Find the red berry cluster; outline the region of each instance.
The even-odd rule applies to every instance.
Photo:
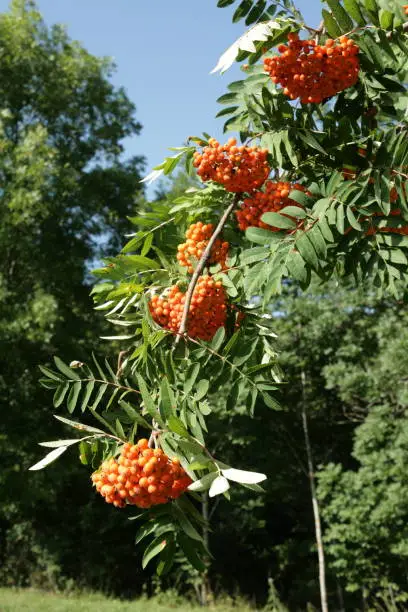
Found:
[[[227,191],[234,192],[250,192],[261,187],[269,175],[270,169],[267,159],[268,150],[256,147],[238,146],[236,139],[232,138],[224,145],[220,145],[215,138],[209,138],[208,146],[204,147],[202,153],[195,152],[193,165],[197,168],[197,173],[203,181],[212,180],[224,186]]]
[[[244,231],[249,227],[258,227],[267,229],[273,231],[280,231],[282,229],[268,225],[261,220],[262,215],[267,212],[278,212],[288,206],[297,206],[303,208],[300,204],[289,198],[289,193],[293,190],[305,191],[304,186],[297,184],[292,184],[288,182],[277,182],[267,181],[264,192],[259,191],[249,198],[245,199],[241,208],[235,212],[237,219],[239,228]]]
[[[358,58],[359,48],[353,41],[344,36],[340,37],[339,42],[328,39],[324,45],[319,45],[313,40],[300,41],[297,34],[293,33],[288,35],[288,45],[278,45],[280,56],[264,59],[264,67],[274,83],[278,83],[284,87],[284,94],[293,99],[300,98],[302,103],[318,103],[353,85],[357,82],[359,69],[359,62]]]
[[[210,341],[218,329],[226,324],[227,304],[227,297],[221,281],[216,281],[208,275],[199,277],[193,293],[188,314],[187,327],[187,333],[189,337]],[[149,304],[149,308],[153,318],[159,325],[176,333],[179,329],[185,302],[185,295],[178,286],[174,285],[169,290],[166,296],[153,295]]]
[[[105,498],[106,502],[111,503],[118,507],[123,507],[127,504],[135,505],[141,508],[148,508],[154,505],[167,503],[171,499],[176,499],[184,492],[192,481],[181,466],[178,459],[170,460],[161,449],[150,449],[146,439],[140,439],[136,445],[125,443],[118,459],[112,458],[102,463],[100,469],[92,474],[91,478],[98,492]]]
[[[178,250],[177,258],[181,266],[187,267],[189,273],[193,273],[194,269],[194,260],[199,260],[203,253],[214,230],[213,224],[204,224],[200,221],[192,224],[186,233],[186,242],[179,245]],[[210,256],[208,260],[208,264],[220,263],[224,271],[226,268],[226,260],[228,253],[229,243],[217,238],[211,250]]]

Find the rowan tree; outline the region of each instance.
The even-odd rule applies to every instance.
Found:
[[[97,309],[119,331],[104,339],[123,343],[123,349],[115,360],[78,362],[73,354],[70,366],[55,356],[55,369],[42,366],[42,384],[54,391],[54,406],[65,405],[75,421],[56,414],[58,420],[83,432],[83,438],[42,443],[53,450],[31,469],[40,469],[79,442],[81,460],[97,472],[93,479],[108,502],[142,508],[131,517],[144,521],[136,540],[149,540],[143,557],[143,568],[156,556],[159,575],[169,571],[178,545],[195,568],[205,573],[209,553],[201,533],[204,521],[195,504],[203,493],[228,496],[231,483],[238,483],[256,493],[266,475],[244,469],[251,459],[242,454],[240,466],[230,467],[206,444],[207,418],[223,390],[228,389],[226,408],[232,418],[242,410],[251,415],[260,400],[273,410],[279,407],[276,394],[283,378],[278,365],[269,304],[289,278],[305,289],[313,279],[352,278],[400,299],[405,296],[407,280],[408,212],[406,187],[408,162],[406,67],[407,39],[404,7],[395,0],[380,5],[374,0],[328,0],[320,27],[310,27],[293,4],[245,0],[237,6],[232,20],[244,19],[250,29],[224,53],[215,70],[225,71],[235,60],[242,62],[243,79],[230,84],[227,93],[219,99],[225,130],[239,134],[221,144],[208,134],[190,138],[146,178],[151,181],[181,166],[202,182],[171,203],[154,203],[141,215],[131,219],[136,231],[118,256],[105,259],[105,265],[94,272],[99,280],[92,291]],[[98,428],[77,421],[81,412],[98,420]],[[169,481],[166,476],[173,462],[181,462]],[[235,0],[218,0],[218,7],[233,5]]]

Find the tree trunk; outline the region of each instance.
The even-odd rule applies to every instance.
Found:
[[[208,491],[203,492],[202,511],[202,516],[205,521],[203,528],[203,540],[206,548],[209,550],[209,502]],[[200,606],[207,606],[210,593],[210,589],[208,579],[208,569],[202,574],[202,578],[200,588]]]
[[[327,593],[326,587],[324,549],[323,544],[319,506],[316,494],[316,490],[314,469],[313,458],[309,435],[307,414],[306,391],[306,376],[303,368],[301,372],[302,396],[302,420],[306,451],[307,455],[308,471],[315,527],[315,535],[318,553],[319,571],[319,580],[321,604],[322,612],[328,612]]]
[[[337,590],[339,605],[339,612],[346,612],[344,605],[343,589],[339,581],[337,581]]]

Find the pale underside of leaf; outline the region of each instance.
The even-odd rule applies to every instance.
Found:
[[[30,467],[29,470],[32,471],[41,470],[49,464],[54,461],[62,454],[67,450],[67,446],[62,446],[57,448],[56,448],[45,456],[42,460]]]
[[[223,476],[218,476],[212,483],[209,492],[209,497],[213,497],[217,495],[221,494],[225,492],[229,489],[230,486],[228,480]]]
[[[222,472],[223,476],[229,480],[244,484],[255,484],[259,483],[263,481],[267,478],[265,474],[231,468],[223,469]]]
[[[142,183],[147,183],[148,185],[152,183],[158,179],[163,173],[164,169],[157,169],[159,170],[154,170],[142,179],[139,181]]]
[[[248,52],[253,53],[257,50],[253,41],[266,41],[271,34],[273,30],[280,29],[280,25],[277,21],[260,22],[252,27],[233,43],[220,57],[217,64],[211,72],[210,74],[218,72],[222,73],[229,69],[236,59],[240,50],[248,51]]]

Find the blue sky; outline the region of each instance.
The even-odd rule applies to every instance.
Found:
[[[47,24],[64,22],[72,39],[79,40],[92,54],[112,57],[118,67],[112,82],[124,87],[137,108],[137,119],[144,125],[141,135],[125,142],[127,155],[141,154],[146,156],[148,171],[168,154],[167,147],[180,145],[189,135],[198,135],[205,131],[222,139],[222,118],[216,121],[215,116],[218,111],[216,99],[225,92],[228,82],[241,78],[242,73],[236,65],[222,76],[209,74],[223,51],[245,31],[245,23],[231,24],[232,8],[218,9],[214,0],[63,0],[37,0],[37,4]],[[297,4],[311,26],[318,23],[321,3],[317,0],[300,0]],[[0,0],[0,11],[8,10],[8,0]]]

